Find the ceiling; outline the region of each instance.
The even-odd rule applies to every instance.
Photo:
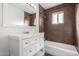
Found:
[[[36,13],[35,7],[34,9],[31,5],[30,5],[26,3],[11,3],[9,4],[17,7],[26,12],[31,14]]]
[[[63,3],[40,3],[40,4],[44,9],[48,9],[52,7],[54,7]]]

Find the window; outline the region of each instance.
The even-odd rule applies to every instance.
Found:
[[[53,22],[52,20],[53,24],[57,24],[57,13],[56,13],[52,15],[53,19],[52,17],[53,20]]]
[[[64,23],[64,13],[62,12],[56,12],[58,13],[53,13],[52,16],[52,24],[57,24]]]

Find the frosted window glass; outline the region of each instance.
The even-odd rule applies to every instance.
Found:
[[[52,15],[52,24],[57,24],[57,13],[53,14]]]
[[[62,12],[63,13],[59,13],[58,16],[58,23],[64,23],[64,13]]]

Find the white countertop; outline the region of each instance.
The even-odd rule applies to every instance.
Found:
[[[29,38],[33,37],[38,36],[44,37],[44,33],[35,33],[33,34],[10,34],[7,36],[12,37],[17,37],[21,39]]]

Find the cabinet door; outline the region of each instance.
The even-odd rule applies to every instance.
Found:
[[[44,48],[44,39],[45,38],[41,37],[40,36],[39,41],[36,42],[37,48],[37,49],[41,50],[40,49]]]
[[[0,27],[2,24],[2,3],[0,3]]]
[[[35,48],[37,47],[35,43],[34,44],[30,44],[30,45],[24,48],[23,49],[23,56],[31,56],[35,55],[38,50]]]
[[[39,42],[40,48],[44,48],[44,38],[42,37],[41,36]]]
[[[6,26],[13,26],[20,25],[24,25],[24,11],[18,7],[17,7],[11,3],[6,3],[4,4],[3,5],[3,25]]]
[[[28,39],[26,37],[23,41],[23,48],[25,48],[25,47],[30,45],[31,44],[38,42],[39,42],[39,40],[38,35],[37,37],[33,37]]]

